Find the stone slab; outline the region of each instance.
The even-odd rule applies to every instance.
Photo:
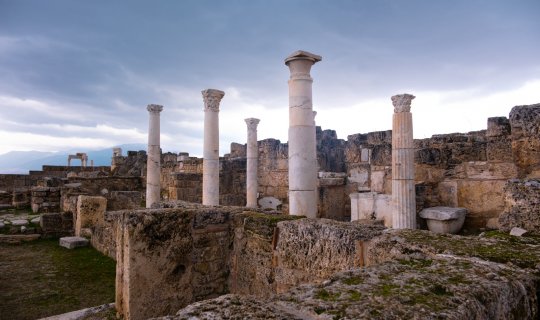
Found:
[[[89,242],[88,239],[81,237],[62,237],[64,238],[60,238],[59,245],[68,249],[73,249],[79,247],[83,247],[88,246]]]
[[[526,233],[527,233],[527,230],[517,227],[511,228],[510,235],[515,236],[521,237],[522,236]]]
[[[464,217],[467,213],[467,208],[460,208],[444,207],[440,207],[433,207],[424,209],[420,212],[419,216],[425,219],[442,220],[442,221],[447,220],[451,220],[458,219]]]
[[[14,219],[16,220],[11,220],[12,225],[17,226],[22,226],[27,225],[29,224],[28,220],[22,219]]]

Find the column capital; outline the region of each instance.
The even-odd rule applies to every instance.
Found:
[[[159,113],[163,110],[163,106],[161,105],[154,104],[150,104],[147,106],[147,110],[152,113]]]
[[[289,67],[290,71],[290,78],[297,80],[312,80],[310,76],[310,71],[313,64],[322,60],[322,57],[302,50],[298,50],[290,55],[285,59],[285,64]]]
[[[219,112],[219,105],[221,100],[224,96],[225,94],[223,91],[215,89],[207,89],[202,91],[201,92],[203,97],[204,103],[204,111],[210,111]]]
[[[247,125],[248,130],[256,130],[258,125],[260,121],[260,119],[254,118],[246,118],[245,121]]]
[[[318,55],[305,51],[301,50],[297,50],[299,51],[296,51],[290,55],[285,59],[285,65],[289,65],[290,62],[296,60],[306,60],[311,61],[313,65],[314,64],[322,60],[322,57]]]
[[[406,94],[400,94],[392,96],[391,98],[394,108],[394,112],[397,113],[410,112],[411,104],[412,100],[416,97],[414,95],[408,94],[404,93]]]

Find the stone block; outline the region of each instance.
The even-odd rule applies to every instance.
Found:
[[[380,194],[373,192],[367,192],[365,193],[354,193],[350,195],[351,201],[351,221],[360,220],[380,220],[384,221],[384,225],[388,227],[392,227],[392,195]]]
[[[91,196],[79,195],[77,203],[77,212],[75,224],[75,235],[78,236],[81,234],[81,229],[86,228],[90,228],[102,222],[103,222],[104,216],[106,210],[107,202],[106,198],[97,196]]]
[[[73,249],[79,247],[83,247],[88,246],[89,242],[89,240],[85,238],[81,237],[61,237],[59,241],[59,245],[68,249]]]

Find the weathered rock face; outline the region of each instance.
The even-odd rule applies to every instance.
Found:
[[[503,213],[499,218],[499,225],[501,230],[505,231],[509,231],[514,227],[520,227],[534,234],[540,235],[540,179],[536,179],[520,180],[514,179],[508,181],[504,187],[506,207]]]
[[[170,314],[189,303],[215,297],[229,292],[229,287],[248,293],[254,292],[261,293],[272,288],[271,280],[260,275],[266,274],[271,267],[273,228],[278,221],[293,218],[286,216],[269,216],[258,213],[244,213],[245,207],[208,207],[192,203],[178,202],[164,202],[154,205],[165,209],[109,212],[108,216],[116,221],[117,233],[117,290],[116,307],[127,319],[146,319],[153,316]]]
[[[84,234],[83,229],[89,229],[103,222],[106,208],[107,206],[107,201],[104,197],[94,196],[89,196],[79,195],[77,202],[77,207],[75,223],[75,236],[79,237]]]
[[[515,163],[519,168],[519,178],[540,178],[540,104],[517,106],[512,109],[509,115],[512,134],[512,151]]]
[[[539,313],[536,294],[538,283],[540,253],[537,238],[517,238],[502,234],[493,233],[482,237],[464,237],[434,234],[424,231],[392,230],[372,239],[366,257],[371,265],[367,267],[334,274],[321,284],[302,285],[280,295],[259,299],[250,296],[228,295],[215,299],[202,301],[182,309],[174,316],[169,316],[162,319],[227,319],[239,315],[249,315],[250,319],[440,319],[535,319]],[[296,224],[301,221],[279,223],[282,224]]]
[[[318,282],[326,279],[331,275],[339,271],[347,270],[355,267],[362,266],[363,256],[363,242],[369,240],[380,233],[385,228],[382,226],[345,223],[324,219],[303,219],[278,223],[279,232],[277,244],[275,248],[275,256],[277,292],[285,292],[290,288],[302,283]]]

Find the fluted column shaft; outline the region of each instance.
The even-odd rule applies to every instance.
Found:
[[[212,89],[207,89],[202,91],[204,103],[204,135],[203,158],[203,185],[202,204],[207,205],[219,205],[219,104],[224,95],[223,91]]]
[[[161,159],[160,144],[160,113],[164,107],[160,105],[151,104],[146,107],[149,112],[149,124],[148,133],[147,166],[146,189],[146,208],[150,208],[153,203],[159,202],[160,198],[160,163]]]
[[[393,213],[392,220],[393,228],[398,229],[416,229],[416,211],[415,190],[414,149],[413,130],[412,115],[410,111],[411,102],[414,96],[407,94],[397,95],[392,97],[392,101],[394,105],[394,109],[392,131],[392,197]]]
[[[257,203],[258,183],[257,179],[258,173],[258,153],[257,130],[257,126],[260,120],[255,118],[244,119],[247,125],[247,159],[246,182],[246,207],[257,207]]]
[[[316,155],[316,132],[314,118],[315,114],[312,105],[312,84],[313,80],[310,75],[311,66],[321,60],[320,56],[303,51],[298,51],[286,58],[285,63],[290,68],[289,91],[289,130],[288,134],[289,180],[289,214],[294,215],[302,215],[312,218],[317,218],[317,177],[318,165]]]

